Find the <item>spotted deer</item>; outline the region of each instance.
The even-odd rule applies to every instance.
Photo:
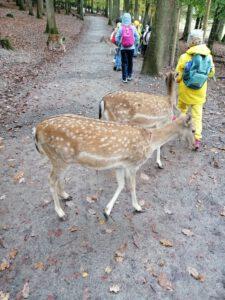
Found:
[[[48,157],[52,166],[50,177],[50,188],[53,198],[56,212],[60,218],[65,218],[65,213],[61,207],[59,198],[68,199],[71,197],[63,190],[62,179],[62,175],[68,166],[75,163],[98,170],[115,169],[118,186],[112,198],[105,208],[104,213],[107,218],[109,216],[116,200],[124,187],[125,181],[125,176],[130,181],[132,204],[136,211],[143,211],[136,198],[136,172],[140,167],[152,154],[154,150],[171,140],[183,136],[190,144],[193,143],[193,134],[190,116],[181,116],[172,123],[166,125],[160,129],[147,129],[140,127],[93,119],[70,114],[52,117],[41,122],[34,129],[34,134],[36,147],[40,153]]]
[[[176,104],[176,94],[175,75],[172,71],[166,75],[167,96],[146,93],[138,92],[119,91],[110,93],[104,96],[100,103],[99,108],[99,119],[103,118],[109,121],[119,122],[128,124],[141,126],[145,128],[160,128],[165,124],[171,122],[175,113],[177,113]],[[160,157],[160,146],[157,150],[157,159],[156,161],[159,168],[162,168],[162,163]]]

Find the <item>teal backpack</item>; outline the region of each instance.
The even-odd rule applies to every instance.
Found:
[[[197,90],[201,88],[207,80],[211,69],[211,60],[209,56],[199,55],[201,54],[195,54],[192,59],[192,60],[187,63],[184,69],[183,78],[183,80],[186,86],[192,89]]]

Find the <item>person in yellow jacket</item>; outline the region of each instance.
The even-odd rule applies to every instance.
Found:
[[[184,83],[183,76],[185,68],[188,62],[190,62],[195,54],[198,54],[209,57],[211,61],[211,68],[208,77],[213,77],[215,73],[215,69],[213,61],[210,50],[203,42],[203,30],[193,30],[189,35],[187,43],[188,43],[188,49],[185,53],[180,56],[176,69],[177,75],[176,79],[178,83],[178,107],[182,114],[186,114],[190,107],[193,121],[195,128],[195,150],[199,149],[201,145],[202,131],[202,116],[203,106],[206,100],[207,84],[207,80],[200,89],[194,89],[190,88]]]

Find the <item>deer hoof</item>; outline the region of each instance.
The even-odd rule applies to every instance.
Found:
[[[73,199],[73,197],[68,195],[68,197],[67,198],[63,198],[64,201],[72,201]]]
[[[164,169],[163,165],[161,164],[163,163],[158,163],[157,161],[157,167],[160,169]]]
[[[109,217],[109,216],[105,210],[104,209],[103,214],[104,216],[106,221],[108,221]]]
[[[68,216],[69,215],[65,214],[61,217],[59,217],[60,221],[64,221],[68,220]]]

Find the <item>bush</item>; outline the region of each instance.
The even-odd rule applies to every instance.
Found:
[[[11,44],[10,40],[7,38],[0,38],[0,44],[2,48],[9,50],[14,50],[13,46]]]
[[[14,18],[14,15],[10,13],[8,13],[7,12],[6,17],[13,18]]]

